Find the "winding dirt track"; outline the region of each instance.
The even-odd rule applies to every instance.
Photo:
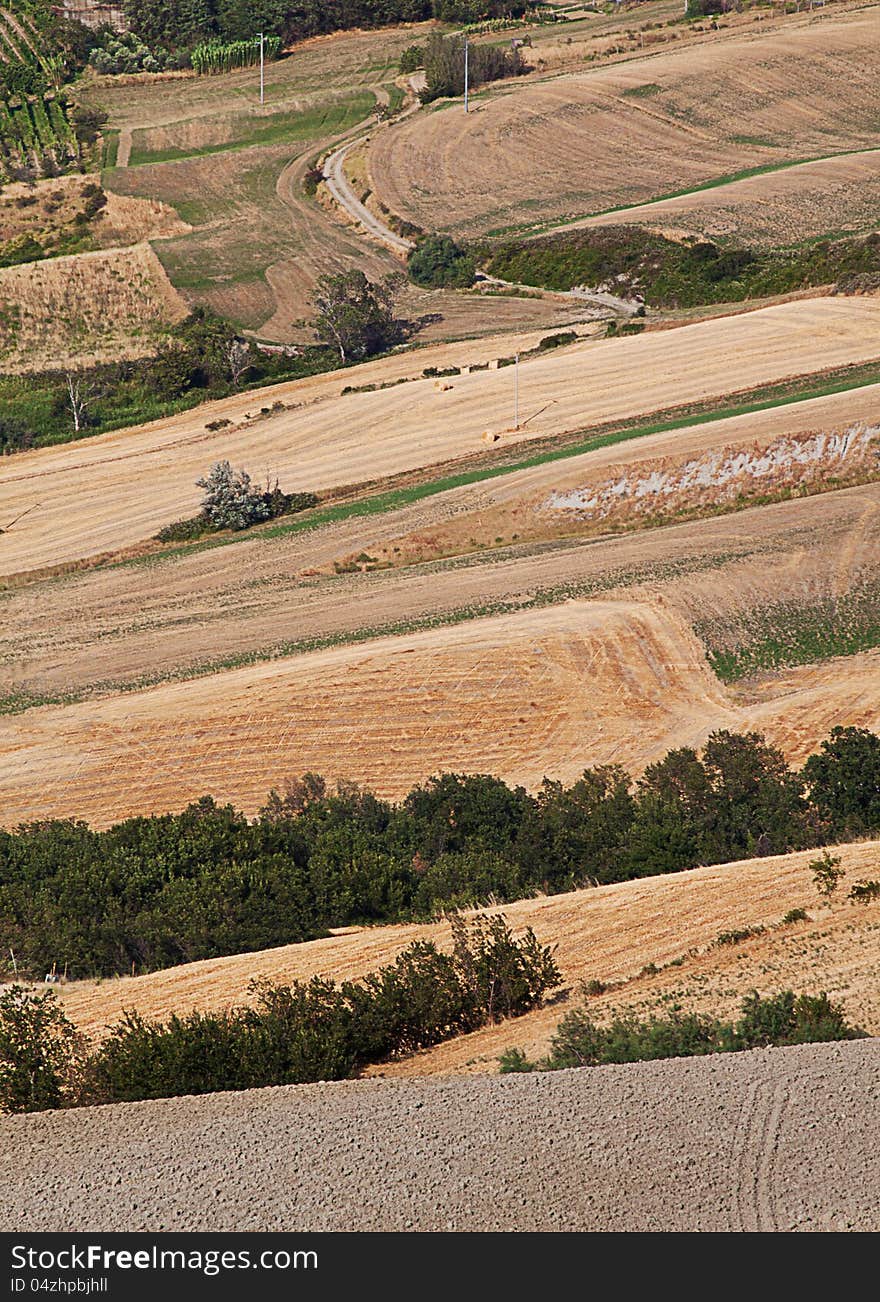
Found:
[[[17,1231],[218,1230],[695,1231],[871,1231],[880,1228],[877,1146],[880,1141],[880,1043],[864,1041],[525,1076],[420,1082],[360,1082],[304,1086],[9,1118],[0,1121],[0,1172],[10,1210],[8,1227]]]
[[[340,396],[343,384],[409,374],[433,354],[427,350],[418,357],[398,357],[338,376],[325,376],[227,400],[151,425],[17,456],[0,469],[0,520],[40,504],[18,528],[0,538],[0,574],[10,574],[113,550],[140,541],[174,519],[197,512],[200,494],[194,483],[220,456],[244,464],[258,477],[267,468],[288,489],[320,489],[422,467],[483,449],[485,430],[503,431],[512,423],[513,377],[505,368],[459,376],[445,388],[425,379],[379,391]],[[637,337],[578,343],[557,355],[540,356],[521,367],[520,408],[523,429],[507,438],[529,439],[726,394],[755,385],[880,356],[880,298],[829,297],[795,302]],[[205,424],[219,417],[235,421],[260,410],[261,401],[297,403],[296,409],[212,433]],[[492,355],[485,341],[438,350],[447,363]]]

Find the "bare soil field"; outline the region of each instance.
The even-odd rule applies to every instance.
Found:
[[[618,762],[636,771],[674,746],[701,744],[715,728],[747,729],[757,726],[797,764],[839,723],[880,729],[880,650],[789,671],[757,706],[735,701],[723,691],[691,629],[662,601],[577,602],[263,663],[138,692],[64,706],[45,706],[0,718],[0,826],[41,818],[81,817],[102,826],[132,815],[177,809],[206,793],[255,813],[274,784],[307,771],[361,782],[382,796],[402,797],[414,784],[439,771],[491,773],[534,788],[546,776],[572,781],[587,765]]]
[[[187,310],[149,243],[52,259],[0,269],[0,297],[4,305],[0,321],[0,359],[6,371],[23,373],[68,367],[75,369],[97,363],[144,356],[154,352],[156,340],[166,327],[184,318]]]
[[[817,895],[809,865],[817,851],[754,859],[515,902],[497,908],[517,933],[531,926],[540,942],[551,945],[563,978],[562,993],[544,1007],[397,1062],[370,1069],[370,1074],[419,1075],[497,1070],[497,1055],[512,1044],[534,1056],[546,1053],[552,1033],[567,1006],[581,1003],[580,984],[596,979],[609,987],[604,994],[590,997],[589,1007],[599,1021],[623,1010],[659,1012],[672,1001],[723,1017],[736,1012],[743,994],[754,988],[766,994],[784,988],[827,992],[844,1003],[851,1020],[880,1035],[880,993],[874,978],[880,954],[880,910],[843,899],[853,881],[875,877],[880,863],[880,842],[867,842],[835,848],[845,871],[839,902],[830,907]],[[249,1001],[248,983],[259,978],[281,983],[318,977],[354,981],[391,962],[413,941],[430,940],[443,949],[451,946],[451,928],[445,922],[345,929],[325,939],[182,965],[142,976],[72,982],[58,987],[65,1012],[87,1036],[99,1039],[127,1008],[157,1020],[194,1010],[214,1011]],[[716,945],[718,935],[729,930],[765,927],[764,931],[736,945]],[[805,921],[781,925],[784,914],[799,907],[809,914]]]
[[[876,358],[880,352],[880,299],[831,297],[796,302],[637,337],[580,342],[560,353],[537,357],[521,367],[520,394],[521,430],[512,433],[513,376],[506,368],[462,375],[443,385],[425,379],[375,392],[340,393],[344,386],[414,373],[414,365],[435,360],[429,350],[352,370],[229,399],[133,430],[116,432],[70,445],[20,454],[0,470],[0,516],[10,519],[38,502],[40,507],[1,539],[0,573],[8,575],[116,550],[149,537],[164,524],[197,511],[200,497],[194,481],[222,456],[259,474],[267,469],[287,491],[327,488],[423,467],[481,450],[487,429],[502,434],[506,444],[579,429],[605,420],[622,419],[829,367]],[[447,365],[492,355],[484,340],[437,352]],[[248,421],[267,401],[287,403],[284,411]],[[234,424],[213,434],[205,425],[221,416]],[[506,352],[523,345],[508,339]]]
[[[15,1231],[442,1231],[859,1231],[877,1231],[877,1108],[870,1106],[880,1089],[880,1055],[876,1039],[531,1076],[423,1082],[344,1082],[3,1118],[0,1166]]]
[[[747,177],[708,189],[636,206],[558,226],[557,231],[616,224],[637,224],[677,233],[685,232],[722,240],[730,238],[756,247],[775,247],[824,236],[854,234],[876,230],[880,224],[880,150],[874,149],[795,165],[785,169]]]
[[[875,9],[845,14],[829,12],[777,30],[740,30],[721,39],[630,59],[590,71],[514,84],[480,95],[471,114],[446,106],[421,114],[376,137],[371,150],[370,169],[377,196],[395,213],[431,230],[442,212],[444,228],[458,235],[486,235],[597,213],[621,205],[631,205],[753,168],[876,147],[880,142],[873,104],[880,16]]]

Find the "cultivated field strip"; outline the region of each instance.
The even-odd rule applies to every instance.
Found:
[[[798,762],[838,723],[880,728],[880,652],[848,658],[844,675],[833,662],[789,672],[758,706],[737,706],[725,696],[690,629],[661,603],[580,602],[276,661],[138,692],[66,706],[49,706],[0,718],[0,826],[47,817],[81,817],[102,826],[123,817],[178,808],[207,792],[254,813],[272,786],[306,771],[362,782],[384,796],[399,796],[438,770],[493,773],[535,788],[546,775],[570,781],[589,764],[619,762],[637,770],[679,744],[699,745],[714,728],[759,725]]]
[[[446,231],[475,236],[583,216],[681,191],[749,169],[880,146],[875,111],[880,16],[873,9],[844,15],[828,13],[778,32],[753,31],[631,59],[623,63],[488,91],[467,116],[450,108],[419,115],[373,141],[369,168],[377,195],[392,211],[431,230],[442,212]]]
[[[67,446],[20,454],[0,469],[0,520],[39,504],[19,527],[0,539],[0,575],[85,557],[143,540],[165,523],[198,510],[199,492],[194,483],[220,457],[279,476],[284,489],[321,489],[422,467],[484,449],[484,433],[507,431],[513,422],[513,375],[508,368],[457,376],[445,389],[425,379],[380,391],[339,396],[344,380],[330,376],[263,392],[271,399],[303,404],[238,428],[206,431],[208,420],[260,411],[260,395],[240,397],[132,431],[123,431]],[[538,357],[520,368],[520,433],[505,437],[523,441],[714,397],[761,384],[880,356],[880,298],[828,298],[800,301],[638,337],[577,343],[560,354]],[[412,373],[400,357],[386,364],[386,373]],[[483,340],[471,347],[474,360],[487,350]],[[468,350],[459,345],[447,355],[463,359]],[[357,383],[356,372],[348,372],[344,382]],[[381,369],[363,371],[364,378],[382,373]]]
[[[712,237],[736,236],[739,241],[777,247],[794,241],[828,235],[828,231],[857,231],[874,227],[880,220],[880,147],[796,165],[777,171],[750,176],[718,186],[567,223],[554,228],[554,233],[594,226],[637,224],[652,227],[679,229]]]
[[[511,1077],[399,1082],[340,1082],[3,1118],[0,1169],[15,1231],[360,1231],[731,1231],[877,1231],[879,1111],[870,1105],[880,1091],[880,1045],[870,1040]]]

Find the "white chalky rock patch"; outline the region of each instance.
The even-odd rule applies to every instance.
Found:
[[[722,488],[746,478],[757,479],[773,477],[798,468],[822,465],[838,465],[862,456],[880,432],[880,427],[859,423],[840,433],[820,433],[800,440],[784,436],[762,450],[715,451],[670,470],[654,469],[640,476],[629,473],[599,486],[552,492],[542,505],[544,509],[602,515],[606,514],[615,506],[626,501],[641,501],[694,490]]]

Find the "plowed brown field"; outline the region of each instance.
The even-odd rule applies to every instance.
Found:
[[[376,139],[371,150],[371,173],[378,197],[393,211],[431,230],[442,212],[444,230],[471,235],[515,229],[544,221],[581,216],[679,191],[746,169],[879,145],[875,103],[880,16],[874,9],[846,15],[830,15],[779,31],[739,33],[722,40],[628,60],[624,63],[486,93],[467,117],[457,106],[419,115]]]
[[[530,925],[542,943],[556,946],[555,956],[562,973],[569,1007],[578,1001],[578,983],[595,979],[613,987],[588,1005],[600,1019],[614,1009],[661,1010],[669,996],[686,1006],[728,1016],[752,987],[767,993],[788,987],[815,993],[823,989],[844,1004],[853,1021],[880,1035],[880,997],[874,977],[880,957],[880,920],[877,908],[841,903],[829,908],[819,902],[808,865],[815,851],[740,862],[513,903],[500,908],[516,932]],[[445,948],[451,939],[448,923],[350,929],[326,939],[220,959],[206,960],[134,978],[72,983],[59,990],[67,1013],[87,1034],[98,1036],[128,1008],[159,1019],[197,1009],[215,1010],[248,1000],[247,984],[256,977],[282,982],[316,976],[354,980],[390,962],[414,940],[431,940]],[[555,1003],[523,1017],[461,1038],[398,1064],[376,1068],[376,1074],[410,1075],[494,1070],[497,1054],[513,1044],[533,1054],[544,1052],[565,1007]],[[841,897],[853,881],[878,876],[880,841],[835,849],[846,872]],[[740,945],[716,946],[712,944],[724,930],[760,926],[769,929]],[[784,913],[803,907],[809,920],[779,928]]]
[[[238,397],[134,430],[117,432],[71,445],[21,454],[0,469],[0,520],[40,504],[14,531],[0,537],[0,574],[9,574],[114,550],[146,538],[167,522],[197,511],[200,494],[194,483],[218,458],[227,458],[259,475],[267,468],[288,490],[325,488],[426,466],[482,449],[484,430],[506,430],[513,422],[513,378],[510,369],[461,375],[445,389],[426,379],[377,392],[340,395],[343,384],[413,373],[413,361],[402,356],[339,376],[330,375],[265,391],[262,400],[287,401],[293,408],[249,423],[243,416],[260,411],[261,394]],[[520,367],[520,432],[507,438],[523,440],[726,394],[754,385],[880,356],[880,298],[829,298],[801,301],[637,337],[578,343],[560,355],[541,356]],[[491,355],[489,344],[482,341],[436,351],[448,361]],[[205,423],[222,415],[237,424],[212,434]],[[427,365],[434,349],[417,359]]]

